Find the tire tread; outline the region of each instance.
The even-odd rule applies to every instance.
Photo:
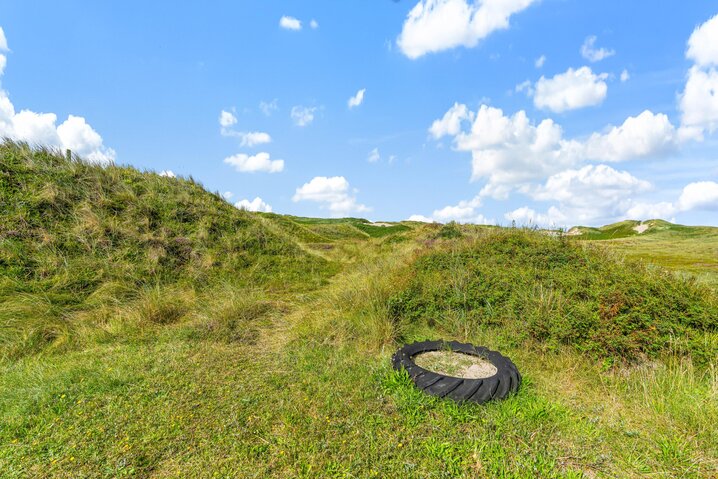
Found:
[[[392,367],[397,370],[405,369],[409,374],[416,387],[427,394],[439,397],[447,397],[456,401],[468,401],[482,404],[488,401],[503,399],[509,395],[517,392],[520,386],[522,378],[515,364],[508,358],[497,352],[484,347],[455,341],[434,341],[426,340],[405,345],[392,356]],[[446,349],[485,358],[497,368],[497,373],[488,378],[476,379],[460,378],[443,375],[423,369],[414,362],[413,357],[421,353]]]

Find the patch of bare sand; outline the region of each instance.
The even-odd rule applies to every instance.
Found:
[[[650,225],[648,224],[641,223],[641,224],[634,226],[633,229],[635,231],[639,234],[641,234],[643,233],[650,228]]]
[[[497,373],[497,368],[489,361],[480,357],[457,352],[445,351],[432,351],[417,355],[413,358],[416,364],[423,368],[443,375],[448,376],[470,379],[481,379],[490,377]]]

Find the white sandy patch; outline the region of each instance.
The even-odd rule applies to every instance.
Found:
[[[490,377],[497,373],[497,368],[489,361],[480,357],[462,353],[446,351],[431,351],[415,356],[414,360],[417,365],[423,368],[443,375],[448,376],[470,379],[481,379]]]
[[[642,223],[638,225],[634,227],[633,226],[633,230],[637,232],[638,234],[642,234],[643,233],[651,227],[649,226],[651,225]]]
[[[377,222],[375,223],[371,223],[372,226],[387,227],[389,227],[394,226],[394,225],[390,223],[381,222]]]

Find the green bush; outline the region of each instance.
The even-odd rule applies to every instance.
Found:
[[[458,333],[457,328],[495,327],[519,341],[532,340],[552,348],[567,345],[593,356],[625,361],[654,356],[669,349],[684,354],[692,354],[697,362],[706,362],[715,358],[718,323],[718,302],[713,291],[660,270],[650,269],[638,263],[620,260],[601,248],[585,247],[570,241],[524,230],[499,230],[471,240],[455,242],[441,250],[422,255],[411,266],[409,285],[389,300],[388,313],[397,320],[439,326],[451,333]]]
[[[454,239],[463,236],[458,226],[455,222],[451,222],[441,227],[436,236],[439,238],[448,239]]]

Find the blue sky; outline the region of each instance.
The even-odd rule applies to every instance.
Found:
[[[603,224],[616,220],[661,217],[687,224],[718,224],[718,5],[711,1],[680,2],[557,0],[446,0],[353,2],[332,0],[309,2],[269,1],[163,2],[0,1],[1,58],[0,132],[5,136],[72,149],[94,161],[119,163],[198,179],[211,191],[232,192],[227,200],[245,207],[306,216],[361,216],[376,220],[414,219],[484,223]]]

